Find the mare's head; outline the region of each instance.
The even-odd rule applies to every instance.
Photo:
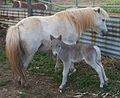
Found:
[[[96,22],[94,23],[95,29],[94,30],[98,33],[100,33],[100,35],[106,35],[108,31],[106,24],[106,19],[110,18],[109,17],[109,16],[105,10],[99,7],[94,7],[96,8],[92,8],[95,12],[94,21]]]
[[[67,23],[65,23],[69,25],[69,23],[73,26],[74,26],[77,33],[81,33],[87,31],[93,31],[97,32],[101,34],[106,34],[108,30],[107,31],[106,23],[106,19],[110,17],[109,16],[105,10],[99,7],[88,7],[88,8],[72,9],[64,11],[59,12],[55,14],[58,17],[62,20],[65,21],[67,20]]]
[[[51,46],[53,54],[54,55],[56,55],[60,52],[62,40],[61,42],[62,39],[62,36],[60,34],[60,36],[56,38],[51,35],[50,36],[51,42]]]
[[[20,1],[14,0],[12,0],[12,5],[13,3],[12,7],[15,8],[19,8],[20,6]]]

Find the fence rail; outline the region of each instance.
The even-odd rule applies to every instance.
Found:
[[[18,9],[10,8],[6,8],[0,7],[0,23],[11,25],[15,24],[16,23],[22,19],[26,17],[27,17],[27,9]]]
[[[6,24],[10,26],[15,24],[22,19],[27,17],[28,15],[28,10],[23,8],[18,8],[4,7],[0,7],[0,23]],[[53,11],[45,11],[34,9],[33,10],[33,15],[36,16],[34,15],[39,16],[48,16],[53,14],[57,12]]]

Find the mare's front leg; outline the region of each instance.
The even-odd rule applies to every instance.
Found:
[[[58,56],[57,56],[55,68],[55,72],[59,72],[60,68],[60,60]]]
[[[66,85],[67,79],[67,75],[68,75],[71,63],[69,62],[64,62],[63,65],[64,63],[63,68],[63,74],[62,72],[63,75],[62,82],[60,86],[59,87],[61,94],[62,92],[62,91],[65,85]]]

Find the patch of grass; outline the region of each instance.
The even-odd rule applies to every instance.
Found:
[[[120,5],[120,0],[106,0],[102,2],[102,4],[107,5]]]
[[[6,86],[10,81],[6,80],[0,80],[0,87]]]
[[[49,92],[45,95],[41,95],[36,98],[55,98],[55,95],[51,92]]]
[[[107,12],[112,13],[120,13],[120,8],[104,8]]]
[[[120,5],[120,0],[105,0],[100,4],[103,5]],[[112,13],[120,13],[120,8],[104,8],[107,12]]]
[[[23,94],[19,94],[19,98],[26,98],[26,96],[23,92]]]
[[[0,45],[0,62],[1,64],[5,63],[6,59],[5,52],[5,48],[4,47]]]
[[[48,75],[55,73],[54,72],[54,67],[55,63],[53,59],[52,60],[52,55],[49,53],[42,52],[38,51],[35,55],[30,65],[29,70],[31,70],[33,72],[40,73],[44,73]]]

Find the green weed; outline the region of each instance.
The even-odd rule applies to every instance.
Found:
[[[0,87],[6,86],[10,81],[8,80],[0,80]]]
[[[0,45],[0,62],[1,64],[5,63],[6,59],[5,52],[5,48],[4,47]]]

